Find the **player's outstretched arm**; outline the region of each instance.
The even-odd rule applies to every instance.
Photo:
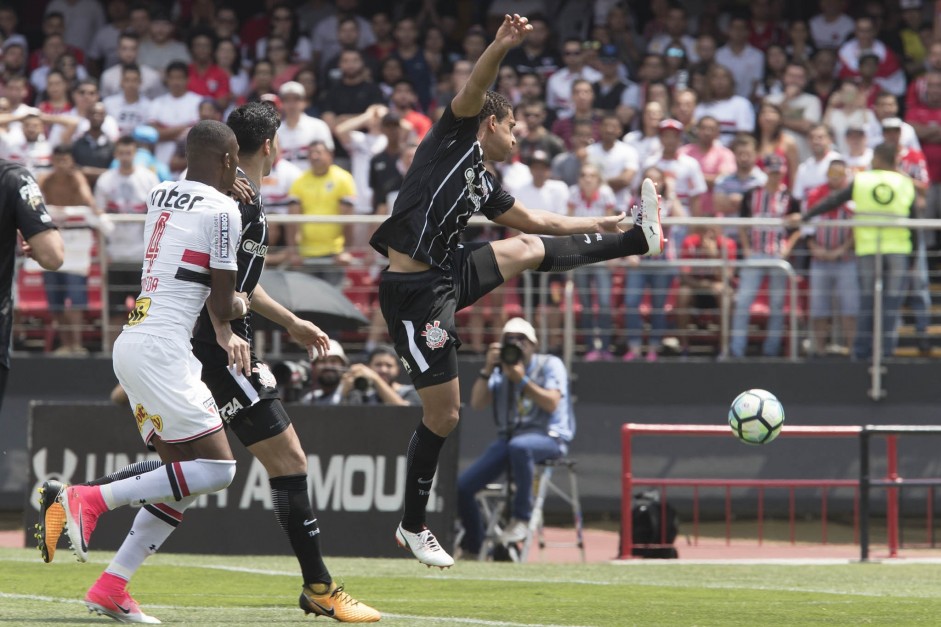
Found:
[[[527,18],[515,15],[506,15],[497,32],[494,40],[485,50],[474,66],[467,81],[451,102],[451,109],[455,116],[461,118],[477,116],[483,108],[486,93],[496,80],[500,64],[509,50],[521,44],[526,35],[533,29]]]
[[[293,340],[306,347],[312,360],[317,356],[325,356],[329,348],[329,338],[327,334],[311,322],[299,318],[269,295],[259,284],[253,292],[251,307],[253,311],[280,325],[288,331]]]
[[[543,235],[568,235],[588,233],[619,232],[619,225],[625,216],[624,212],[612,216],[596,217],[578,217],[566,216],[543,210],[525,208],[517,199],[511,208],[493,220],[500,225],[515,229],[525,233]]]

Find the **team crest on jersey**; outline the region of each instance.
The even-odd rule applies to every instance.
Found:
[[[433,350],[438,349],[444,346],[448,339],[448,334],[446,330],[440,327],[440,321],[436,320],[432,323],[426,323],[425,330],[421,332],[421,336],[425,337],[427,346]]]
[[[33,210],[37,210],[43,203],[43,198],[42,193],[37,183],[33,177],[25,175],[19,175],[22,182],[19,191],[21,199],[29,205]]]
[[[277,381],[267,364],[259,363],[252,368],[252,372],[257,373],[259,382],[263,386],[269,388],[275,388],[277,385]]]
[[[150,415],[145,409],[142,404],[138,403],[135,408],[134,416],[137,424],[138,430],[142,432],[144,423],[149,420],[157,432],[161,432],[163,427],[162,418],[158,415]]]

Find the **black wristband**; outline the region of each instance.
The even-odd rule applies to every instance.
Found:
[[[483,380],[488,381],[491,375],[492,374],[488,373],[483,369],[482,368],[479,372],[479,378]]]

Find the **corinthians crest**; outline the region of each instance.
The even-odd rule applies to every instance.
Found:
[[[432,349],[437,349],[443,347],[446,343],[448,339],[448,334],[446,330],[440,327],[440,321],[436,320],[432,323],[425,323],[425,329],[421,333],[421,337],[425,337],[427,346]]]

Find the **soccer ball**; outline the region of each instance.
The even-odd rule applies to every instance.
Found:
[[[750,444],[765,444],[773,440],[779,435],[785,419],[783,405],[772,393],[761,389],[750,389],[738,395],[732,403],[728,415],[729,424],[734,434],[743,442]]]

